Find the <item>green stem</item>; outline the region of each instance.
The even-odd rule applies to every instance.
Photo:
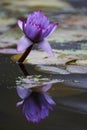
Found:
[[[32,45],[28,47],[19,59],[17,63],[21,63],[25,61],[23,60],[25,60],[27,56],[30,52],[33,46],[33,43]]]

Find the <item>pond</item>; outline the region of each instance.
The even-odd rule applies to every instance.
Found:
[[[0,90],[0,103],[1,101],[0,110],[0,130],[11,130],[16,129],[27,130],[31,129],[34,130],[38,129],[39,130],[54,130],[52,129],[59,130],[87,130],[87,10],[86,6],[87,4],[86,0],[42,0],[38,1],[32,0],[21,1],[17,0],[13,1],[9,0],[1,0],[0,3]],[[20,30],[17,25],[17,21],[19,18],[23,18],[27,17],[30,12],[37,10],[41,10],[41,8],[43,12],[53,23],[58,22],[59,26],[52,35],[46,38],[52,48],[54,53],[54,57],[50,57],[44,52],[35,45],[23,64],[19,64],[16,62],[22,54],[17,54],[16,47],[20,38],[24,35]]]
[[[23,72],[17,64],[13,63],[10,59],[10,55],[0,55],[0,61],[1,59],[0,68],[0,74],[1,72],[0,81],[0,100],[1,104],[0,109],[0,119],[1,123],[0,124],[0,128],[4,130],[7,129],[11,130],[12,129],[22,129],[20,130],[29,129],[36,129],[36,128],[40,130],[43,129],[49,130],[52,129],[58,130],[59,129],[63,130],[67,129],[86,130],[87,128],[87,75],[85,74],[72,74],[66,75],[56,74],[52,75],[48,73],[48,74],[43,73],[45,72],[41,72],[41,73],[35,70],[34,71],[35,66],[29,65],[25,65],[26,68],[30,76],[31,75],[43,75],[43,77],[48,78],[46,77],[51,77],[51,81],[53,79],[58,79],[58,82],[54,83],[50,82],[51,86],[47,94],[49,94],[54,102],[55,102],[55,105],[53,107],[53,111],[49,110],[49,113],[47,117],[43,119],[38,123],[33,123],[28,121],[24,115],[23,116],[22,108],[16,106],[17,102],[21,101],[21,99],[18,95],[17,90],[17,83],[18,77],[25,77]]]

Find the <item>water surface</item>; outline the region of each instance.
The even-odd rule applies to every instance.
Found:
[[[48,92],[52,98],[56,103],[56,104],[53,111],[50,111],[49,116],[45,119],[41,120],[41,122],[37,124],[28,122],[22,113],[20,107],[17,108],[16,105],[17,102],[21,100],[20,99],[17,94],[16,87],[16,80],[17,80],[19,76],[23,76],[23,74],[20,70],[17,64],[12,62],[9,55],[0,55],[0,75],[1,73],[0,80],[0,103],[1,101],[0,110],[0,129],[3,130],[10,129],[8,130],[15,129],[19,129],[23,130],[26,129],[26,130],[30,129],[34,130],[35,129],[42,130],[46,129],[47,130],[54,130],[52,129],[59,130],[85,130],[87,129],[87,88],[86,90],[87,84],[87,76],[86,74],[80,75],[65,75],[67,76],[61,75],[52,75],[51,77],[55,79],[64,79],[64,82],[61,82],[53,84],[51,88]],[[31,65],[26,65],[26,67],[28,71],[31,75],[38,74],[36,75],[40,74],[46,76],[44,77],[49,76],[49,72],[48,74],[46,74],[43,72],[39,72],[33,69],[35,68],[35,67]],[[79,82],[74,82],[74,81],[78,81]]]

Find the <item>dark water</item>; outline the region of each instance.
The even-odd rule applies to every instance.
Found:
[[[19,130],[17,129],[26,130],[37,130],[35,129],[42,130],[87,130],[87,75],[77,75],[53,75],[42,73],[39,72],[34,69],[35,67],[31,65],[26,65],[26,67],[28,71],[31,75],[38,74],[36,75],[40,74],[48,77],[51,76],[51,78],[64,80],[64,82],[60,82],[52,85],[51,89],[48,92],[49,94],[55,102],[57,104],[54,106],[54,110],[49,112],[49,116],[41,121],[40,123],[32,123],[28,122],[26,118],[24,117],[20,108],[21,107],[16,107],[16,103],[21,100],[17,93],[16,88],[16,81],[18,77],[23,75],[19,68],[17,64],[13,63],[10,59],[10,56],[4,55],[0,55],[0,104],[0,130]]]

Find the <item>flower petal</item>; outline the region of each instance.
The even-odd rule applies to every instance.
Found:
[[[23,30],[23,22],[20,20],[18,20],[17,23],[21,30]]]
[[[53,54],[50,44],[49,45],[48,41],[44,40],[41,42],[37,43],[39,47],[43,49],[45,51],[51,56],[53,56]]]
[[[32,46],[32,43],[27,37],[23,36],[19,41],[19,43],[17,47],[17,51],[20,52],[26,50],[24,49],[28,49],[26,48],[30,46],[31,44]]]
[[[47,102],[52,105],[56,105],[55,101],[52,100],[54,99],[50,98],[52,97],[44,93],[44,96]]]
[[[51,85],[53,84],[49,83],[47,84],[41,88],[40,87],[39,92],[46,92],[53,86]]]
[[[31,25],[31,24],[27,26],[27,23],[26,26],[24,29],[25,35],[29,38],[34,42],[36,42],[40,40],[42,29],[39,27],[35,25]]]
[[[23,88],[19,86],[16,87],[18,88],[16,88],[18,96],[22,99],[24,99],[28,97],[31,93],[28,89]]]
[[[17,107],[23,104],[24,101],[23,100],[19,102],[18,101],[16,105]]]
[[[42,37],[44,37],[48,36],[48,35],[53,33],[53,31],[57,28],[58,24],[59,23],[54,23],[56,24],[50,24],[46,30],[45,29],[43,33],[42,31]]]

